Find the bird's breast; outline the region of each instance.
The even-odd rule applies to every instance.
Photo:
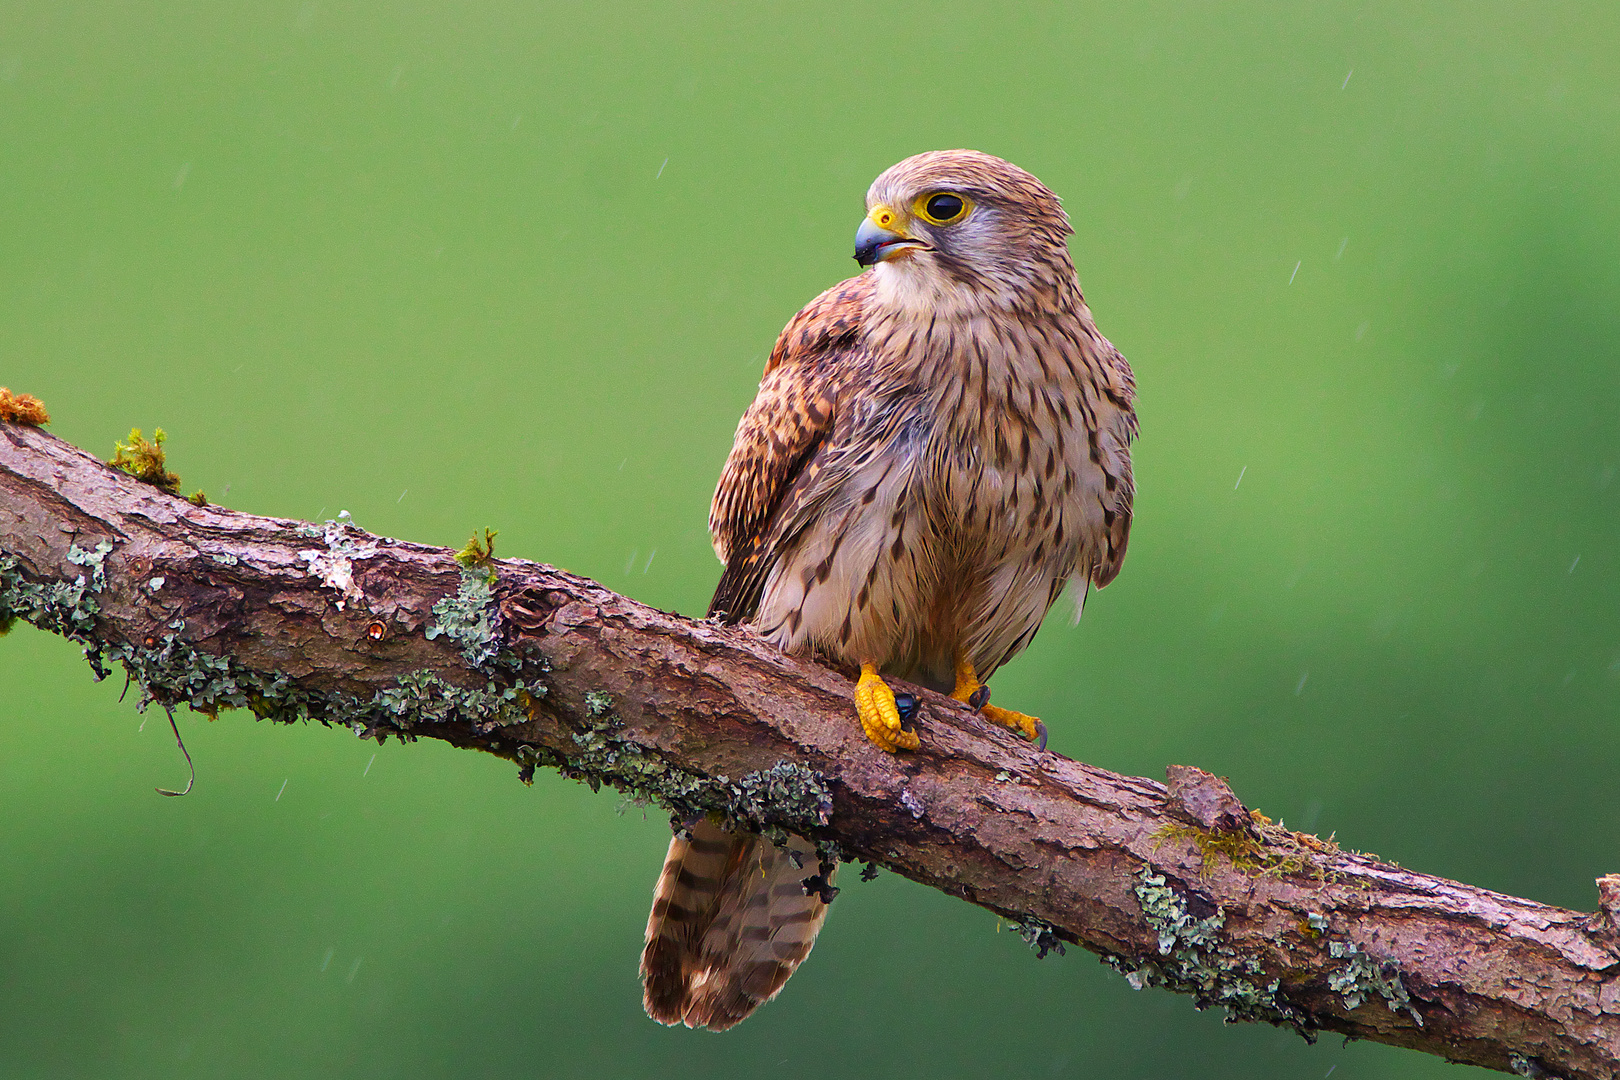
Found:
[[[919,464],[935,497],[953,512],[956,525],[973,533],[1013,528],[1038,533],[1050,530],[1063,502],[1077,503],[1093,472],[1100,487],[1102,473],[1091,452],[1099,394],[1073,339],[1054,328],[1011,321],[1003,324],[982,316],[957,326],[938,328],[916,344],[919,411],[931,424]]]

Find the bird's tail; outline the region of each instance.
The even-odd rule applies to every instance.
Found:
[[[760,835],[730,831],[705,818],[674,835],[655,893],[641,961],[645,1011],[659,1023],[720,1031],[733,1026],[776,995],[812,948],[832,895],[833,866],[821,867],[813,843],[792,835],[785,850]]]

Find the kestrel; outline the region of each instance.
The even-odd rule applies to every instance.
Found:
[[[869,189],[854,255],[864,271],[822,293],[786,325],[769,359],[756,398],[742,418],[713,500],[709,522],[715,551],[725,565],[709,614],[745,624],[787,652],[813,656],[858,676],[853,693],[857,719],[871,741],[891,752],[919,746],[885,674],[970,701],[989,720],[1044,742],[1045,728],[1033,717],[990,705],[983,681],[1027,646],[1066,585],[1103,587],[1117,575],[1125,555],[1132,514],[1131,443],[1137,433],[1132,369],[1094,325],[1065,242],[1073,231],[1057,197],[1029,173],[987,153],[956,149],[915,155],[882,172]],[[642,960],[646,1010],[658,1021],[722,1031],[774,996],[812,947],[832,895],[809,842],[794,837],[787,848],[701,820],[674,837],[656,893]]]

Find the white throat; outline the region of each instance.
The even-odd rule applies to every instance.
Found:
[[[951,320],[960,319],[1014,306],[1021,283],[998,279],[989,289],[979,285],[969,286],[956,281],[936,267],[923,265],[930,255],[919,253],[876,264],[873,269],[877,302],[886,310],[896,314]]]

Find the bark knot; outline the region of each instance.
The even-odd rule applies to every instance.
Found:
[[[1249,810],[1238,800],[1225,778],[1193,766],[1171,765],[1167,767],[1166,812],[1174,817],[1209,831],[1241,832],[1254,835],[1253,820]]]
[[[1586,929],[1598,943],[1616,957],[1620,957],[1620,874],[1608,874],[1596,879],[1599,898],[1598,910],[1586,920]]]

